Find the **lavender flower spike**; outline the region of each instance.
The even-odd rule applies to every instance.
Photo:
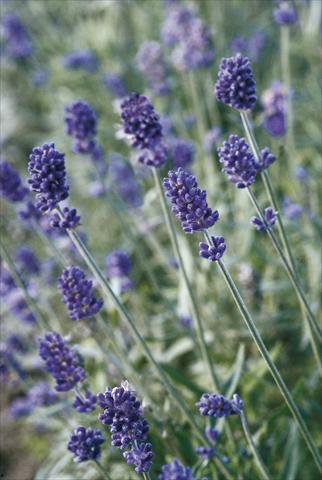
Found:
[[[192,473],[192,469],[181,464],[178,459],[175,458],[170,464],[163,465],[161,473],[158,478],[158,480],[196,480]]]
[[[97,397],[91,391],[87,390],[85,394],[85,396],[76,395],[75,399],[73,403],[73,407],[80,413],[90,413],[96,409],[97,401]]]
[[[85,101],[79,100],[66,107],[66,114],[65,119],[67,134],[71,136],[74,139],[73,144],[73,151],[77,153],[90,153],[94,145],[94,138],[97,132],[97,117],[95,112],[91,106]]]
[[[79,320],[86,317],[90,317],[98,313],[104,303],[102,299],[97,300],[93,294],[93,282],[87,279],[83,271],[77,267],[72,266],[65,269],[59,280],[59,288],[62,294],[64,302],[67,306],[71,320]]]
[[[224,237],[220,236],[211,236],[212,244],[212,245],[203,242],[199,243],[199,255],[203,258],[207,259],[211,261],[218,261],[223,255],[226,249],[226,245],[225,242]]]
[[[31,189],[36,192],[37,203],[35,207],[44,212],[50,211],[55,208],[57,204],[68,197],[69,187],[66,180],[66,174],[64,154],[56,150],[54,143],[41,145],[43,146],[33,148],[28,165],[28,171],[31,178],[27,181],[31,184]]]
[[[218,210],[213,210],[208,206],[206,198],[206,191],[199,188],[195,177],[181,168],[176,171],[169,171],[168,176],[164,179],[163,184],[164,188],[172,206],[172,212],[178,217],[181,222],[181,226],[186,233],[192,233],[209,228],[215,224],[219,217]]]
[[[259,231],[266,231],[275,225],[277,218],[277,212],[274,211],[272,207],[267,207],[264,212],[264,216],[265,222],[262,221],[262,219],[255,217],[255,216],[251,218],[250,223]]]
[[[213,393],[213,394],[208,393],[204,393],[201,398],[199,402],[196,403],[196,406],[199,407],[200,414],[203,416],[209,416],[219,418],[241,413],[243,409],[243,402],[238,394],[234,394],[231,402],[222,395]]]
[[[97,460],[101,453],[101,446],[105,441],[101,432],[99,429],[94,430],[91,428],[86,428],[81,426],[76,428],[70,438],[70,440],[67,446],[68,450],[74,453],[74,461],[78,463],[91,460]]]
[[[244,188],[248,187],[255,182],[257,173],[261,170],[261,166],[256,161],[254,156],[250,150],[249,147],[244,138],[241,138],[236,135],[230,135],[227,141],[225,141],[220,149],[218,149],[219,160],[223,165],[223,170],[227,175],[230,181],[235,184],[237,188]]]
[[[19,202],[23,201],[25,197],[28,192],[27,188],[23,186],[21,178],[17,171],[8,163],[6,161],[0,160],[0,195],[6,199],[11,202]]]
[[[50,225],[55,228],[66,229],[74,229],[79,225],[81,217],[78,214],[76,209],[74,208],[71,209],[65,206],[62,210],[62,214],[64,218],[62,220],[60,217],[57,213],[53,214],[50,219]]]
[[[80,359],[75,350],[75,349],[69,347],[67,342],[57,333],[53,332],[47,332],[44,337],[39,339],[39,355],[46,364],[46,370],[53,375],[56,381],[56,385],[55,389],[60,392],[63,392],[71,390],[76,386],[78,382],[83,381],[85,377],[85,370],[80,365]]]
[[[152,445],[149,443],[142,443],[135,446],[133,446],[131,450],[123,454],[126,460],[127,464],[135,466],[135,472],[141,473],[149,471],[152,465],[153,452],[152,451]]]
[[[273,10],[273,16],[276,23],[280,25],[291,25],[296,23],[298,18],[296,10],[294,6],[290,2],[283,0],[281,0],[279,6]]]
[[[248,58],[238,54],[233,57],[221,59],[218,75],[218,79],[215,88],[215,94],[218,100],[238,110],[246,110],[254,108],[256,101],[256,83],[253,76],[251,65]]]

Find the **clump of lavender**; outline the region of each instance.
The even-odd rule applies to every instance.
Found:
[[[128,463],[135,466],[137,471],[141,473],[149,470],[152,464],[152,452],[150,444],[146,442],[149,429],[148,422],[145,420],[140,402],[137,398],[134,390],[132,389],[127,381],[123,381],[119,387],[112,388],[108,387],[104,393],[99,393],[97,397],[99,405],[103,408],[103,413],[99,415],[99,420],[104,424],[109,426],[112,438],[112,445],[123,450],[129,450],[124,455]]]
[[[289,95],[286,89],[281,82],[275,81],[270,88],[264,91],[261,97],[261,102],[263,106],[263,119],[264,127],[270,135],[277,137],[285,135],[287,128],[287,121],[288,99]]]
[[[296,23],[298,18],[297,16],[297,12],[294,6],[291,2],[285,0],[281,0],[278,7],[274,8],[273,11],[273,17],[276,23],[280,25],[291,25]]]
[[[82,270],[75,266],[71,266],[66,268],[60,278],[58,285],[63,297],[63,301],[66,305],[69,312],[69,315],[72,320],[80,320],[80,319],[93,316],[99,312],[104,303],[102,299],[97,299],[93,294],[93,282],[87,279],[85,274]]]
[[[153,41],[146,41],[141,46],[136,56],[136,63],[139,70],[148,80],[150,86],[154,94],[162,96],[168,94],[170,89],[165,61],[160,43]]]
[[[186,467],[181,464],[179,460],[175,458],[171,463],[164,465],[161,470],[161,474],[158,476],[158,480],[196,480],[190,467]]]
[[[0,195],[6,199],[11,202],[20,202],[24,200],[28,192],[28,190],[23,184],[20,176],[16,170],[8,163],[6,161],[0,160]]]
[[[188,71],[202,68],[206,68],[212,65],[215,57],[215,53],[213,45],[211,32],[208,28],[197,15],[194,9],[178,5],[174,5],[170,10],[163,26],[161,36],[165,44],[173,49],[172,54],[172,62],[177,69],[183,71]]]
[[[223,166],[223,170],[227,175],[230,181],[238,188],[246,188],[250,186],[255,182],[257,174],[267,168],[276,160],[275,156],[271,153],[267,147],[261,151],[261,156],[260,163],[257,162],[245,139],[237,136],[238,135],[230,135],[227,141],[223,143],[222,147],[218,149],[219,160]]]
[[[234,394],[232,400],[227,400],[224,396],[220,394],[216,394],[204,393],[201,398],[199,402],[196,403],[196,405],[199,409],[200,414],[203,416],[209,416],[218,418],[223,417],[229,416],[235,414],[239,414],[243,409],[243,402],[240,398],[238,394]]]
[[[36,275],[40,273],[41,269],[39,260],[37,256],[33,250],[29,246],[23,245],[16,249],[15,259],[20,268],[26,273]]]
[[[37,197],[36,207],[43,212],[49,211],[55,208],[60,202],[68,197],[69,189],[66,178],[66,171],[64,154],[56,150],[54,143],[49,144],[44,144],[40,147],[34,147],[29,158],[28,169],[30,177],[28,181],[32,190],[36,192],[36,199]]]
[[[96,409],[97,403],[97,397],[91,391],[87,390],[84,395],[76,395],[75,399],[73,403],[73,407],[80,413],[90,413]]]
[[[255,217],[255,216],[251,218],[250,223],[259,231],[266,231],[274,226],[276,222],[277,218],[277,212],[274,211],[272,207],[269,207],[264,210],[264,217],[265,223],[262,219]]]
[[[210,228],[215,224],[219,217],[218,210],[212,210],[208,205],[206,197],[206,191],[199,188],[195,177],[181,168],[176,171],[169,171],[168,176],[164,179],[163,184],[166,194],[172,206],[172,212],[179,218],[183,230],[187,233],[192,233]]]
[[[221,134],[221,128],[216,126],[211,129],[212,130],[207,131],[204,137],[203,147],[204,147],[205,152],[210,154],[211,153],[215,150],[216,145]]]
[[[167,143],[169,149],[169,153],[173,163],[173,167],[177,170],[179,168],[188,169],[191,165],[194,159],[195,153],[195,146],[189,141],[185,139],[181,138],[171,137]]]
[[[117,194],[129,208],[137,208],[143,205],[143,201],[142,190],[131,165],[124,160],[119,154],[112,154],[110,158],[110,167],[109,169],[112,186]]]
[[[257,100],[256,93],[256,83],[254,79],[252,68],[248,58],[238,54],[233,57],[227,58],[223,58],[220,63],[217,82],[215,86],[215,94],[218,100],[229,106],[238,110],[246,110],[254,108]]]
[[[126,96],[128,92],[120,75],[119,75],[115,73],[106,73],[108,74],[104,74],[102,79],[103,83],[107,90],[118,98],[122,98]]]
[[[39,354],[43,361],[45,362],[47,371],[52,374],[56,381],[55,389],[60,392],[65,392],[73,389],[77,384],[79,382],[83,381],[85,377],[85,371],[80,364],[80,358],[75,349],[76,348],[70,348],[67,341],[62,338],[58,333],[52,332],[47,332],[44,337],[39,339]]]
[[[78,214],[76,209],[74,208],[71,209],[67,207],[63,207],[62,212],[63,219],[56,213],[51,216],[50,219],[50,225],[55,228],[66,229],[74,229],[79,226],[81,217]]]
[[[67,446],[68,450],[74,454],[74,462],[79,463],[91,460],[96,460],[100,457],[101,453],[101,446],[105,441],[101,431],[98,429],[87,428],[80,426],[76,428],[71,436]]]
[[[94,141],[97,131],[97,117],[93,108],[86,102],[82,100],[79,100],[66,107],[65,110],[66,114],[65,119],[67,134],[73,138],[73,151],[76,153],[89,154],[92,150],[94,145]]]
[[[99,62],[94,52],[90,50],[78,50],[76,51],[72,51],[66,54],[63,58],[63,65],[67,68],[71,70],[84,70],[93,73],[97,71],[99,64]]]
[[[3,18],[2,23],[4,31],[4,35],[6,42],[6,47],[8,56],[14,59],[23,59],[28,57],[32,54],[33,50],[32,44],[24,24],[17,14],[14,12],[8,12]]]
[[[247,38],[239,36],[235,37],[231,42],[230,47],[233,53],[235,54],[239,53],[250,58],[253,62],[257,62],[260,57],[266,41],[266,34],[261,31],[255,31],[251,36]]]
[[[122,132],[130,141],[131,146],[138,150],[138,161],[148,166],[152,166],[157,168],[162,166],[165,162],[167,152],[163,140],[162,128],[159,115],[156,113],[152,104],[148,98],[138,93],[132,93],[121,102],[121,116],[123,124]]]

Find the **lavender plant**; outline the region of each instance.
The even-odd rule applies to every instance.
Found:
[[[316,50],[322,11],[318,2],[244,0],[240,2],[181,0],[76,2],[32,2],[1,2],[1,114],[5,119],[1,133],[0,192],[1,207],[0,270],[1,330],[0,357],[2,452],[6,459],[2,472],[6,477],[135,480],[268,478],[290,479],[315,478],[321,470],[319,388],[321,329],[319,319],[320,239],[319,164],[318,60]],[[214,77],[218,62],[220,72],[214,89]],[[265,232],[273,246],[265,245]]]

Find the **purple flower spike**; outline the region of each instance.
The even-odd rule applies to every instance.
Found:
[[[22,59],[26,58],[32,54],[33,48],[26,29],[22,21],[16,13],[12,11],[7,13],[3,18],[2,23],[4,31],[4,35],[6,40],[6,44],[8,56],[14,59]]]
[[[201,416],[210,416],[218,418],[228,416],[235,413],[232,408],[231,402],[224,397],[223,395],[217,394],[204,393],[201,398],[200,401],[195,404],[199,409]]]
[[[277,137],[285,135],[287,128],[287,116],[289,92],[281,82],[275,81],[271,86],[271,87],[264,91],[261,97],[261,102],[263,106],[263,123],[265,128],[271,136]]]
[[[154,94],[157,95],[166,95],[170,89],[167,77],[167,72],[162,50],[160,44],[155,41],[146,41],[141,46],[136,56],[136,63],[140,72],[146,76]]]
[[[101,451],[101,446],[105,441],[105,440],[100,430],[94,430],[90,427],[86,429],[86,428],[81,426],[76,428],[70,438],[70,440],[67,446],[68,450],[74,454],[74,461],[78,463],[90,460],[96,460],[100,457]]]
[[[182,168],[187,169],[189,168],[194,159],[195,153],[195,146],[190,142],[184,139],[180,138],[176,138],[172,137],[168,142],[169,148],[169,152],[173,161],[173,165],[174,169]]]
[[[152,104],[148,98],[138,93],[132,93],[121,102],[121,116],[123,124],[123,132],[129,139],[132,147],[138,150],[138,161],[148,166],[160,167],[165,163],[166,159],[167,151],[165,146],[162,142],[163,139],[162,128],[159,115],[155,112]]]
[[[85,394],[85,396],[76,395],[76,397],[73,403],[73,407],[80,413],[90,413],[96,409],[97,401],[97,397],[91,391],[87,390]]]
[[[271,153],[268,147],[265,147],[265,148],[261,150],[261,157],[260,162],[261,170],[267,169],[272,163],[274,163],[276,159],[275,155]]]
[[[163,465],[161,470],[161,474],[159,475],[158,480],[196,480],[192,473],[192,469],[181,464],[178,459],[174,459],[170,464]]]
[[[217,442],[220,435],[219,431],[216,429],[212,427],[208,426],[205,430],[205,434],[209,441],[214,444]]]
[[[63,297],[63,301],[66,305],[68,309],[70,318],[73,320],[79,320],[83,318],[94,316],[102,307],[104,303],[102,299],[97,300],[93,294],[93,282],[87,279],[84,272],[77,267],[72,266],[65,269],[59,280],[59,288]]]
[[[215,453],[215,449],[212,447],[197,447],[195,450],[196,453],[204,460],[208,460],[213,457]]]
[[[122,79],[118,74],[114,73],[108,73],[103,76],[102,80],[104,85],[108,91],[114,95],[119,98],[124,98],[127,94],[127,90],[124,84]]]
[[[231,402],[232,408],[234,413],[239,414],[243,410],[244,404],[243,400],[240,398],[239,394],[235,393],[232,398]]]
[[[236,135],[230,135],[227,141],[225,141],[220,149],[218,149],[219,160],[223,165],[223,170],[227,175],[230,181],[235,184],[237,188],[244,188],[248,187],[254,183],[256,178],[257,173],[261,170],[261,166],[256,161],[254,156],[251,152],[244,138],[241,138]],[[267,161],[267,154],[265,154],[265,160]],[[265,161],[263,157],[263,163]]]
[[[279,6],[273,10],[273,16],[276,23],[280,25],[291,25],[296,23],[297,21],[297,14],[296,10],[293,5],[291,5],[289,1],[282,0]]]
[[[271,228],[275,225],[277,218],[277,212],[274,211],[273,208],[269,207],[264,210],[264,215],[265,223],[259,218],[255,217],[255,216],[251,218],[251,224],[259,231],[266,231],[270,228]]]
[[[54,143],[49,144],[45,144],[41,147],[37,147],[33,148],[28,165],[28,171],[31,178],[27,181],[31,184],[31,189],[36,192],[37,203],[35,207],[44,212],[54,209],[58,203],[68,197],[69,187],[66,180],[66,174],[64,154],[56,150]]]
[[[67,342],[58,333],[52,332],[47,332],[44,337],[39,339],[39,355],[46,364],[46,370],[53,375],[56,381],[56,385],[55,389],[60,392],[65,392],[73,389],[77,384],[79,382],[83,381],[85,377],[85,370],[80,365],[80,359],[74,348],[69,347]]]
[[[65,109],[66,113],[65,119],[67,134],[71,136],[74,139],[73,144],[73,151],[76,153],[90,153],[94,145],[94,138],[97,132],[97,117],[95,112],[91,106],[85,101],[80,100],[73,103]]]
[[[97,395],[99,405],[103,408],[103,413],[99,415],[99,420],[105,425],[109,425],[112,437],[112,445],[125,450],[133,443],[146,441],[149,428],[148,422],[144,418],[142,408],[140,402],[137,398],[135,393],[131,388],[127,381],[123,381],[119,387],[112,388],[108,387],[105,392]]]
[[[17,171],[8,163],[6,161],[0,160],[0,195],[6,199],[11,202],[19,202],[23,201],[25,197],[28,192],[27,188],[23,186],[21,178]]]
[[[206,243],[203,242],[199,243],[199,255],[203,258],[207,259],[211,261],[218,261],[223,255],[226,249],[226,245],[225,242],[224,237],[220,236],[211,236],[212,244],[211,246]]]
[[[130,257],[128,253],[124,250],[114,250],[107,255],[105,263],[108,276],[111,278],[115,277],[120,278],[128,276],[132,268],[132,262]]]
[[[126,460],[127,464],[135,466],[135,471],[139,473],[147,472],[151,468],[153,455],[152,449],[152,445],[149,443],[142,443],[135,446],[133,446],[131,450],[123,454]]]
[[[80,50],[78,51],[72,51],[66,54],[63,58],[63,65],[67,68],[71,70],[78,70],[82,69],[89,72],[93,73],[98,69],[99,63],[95,53],[89,50]]]
[[[229,106],[238,110],[246,110],[255,108],[256,98],[256,83],[254,79],[251,65],[248,58],[238,54],[233,57],[222,59],[220,64],[217,82],[215,86],[215,94],[218,100]]]
[[[62,212],[64,219],[61,219],[59,215],[56,213],[51,216],[50,221],[50,225],[55,228],[66,229],[74,229],[79,225],[81,217],[77,214],[77,210],[74,208],[71,209],[67,207],[62,208]]]
[[[192,233],[209,228],[215,224],[219,217],[219,212],[208,207],[206,196],[206,191],[199,188],[195,177],[181,168],[176,171],[169,171],[168,177],[164,179],[163,184],[166,194],[172,205],[172,212],[178,217],[181,222],[181,226],[186,233]]]
[[[22,269],[25,272],[29,274],[39,274],[41,269],[40,266],[40,262],[37,256],[33,250],[29,246],[23,245],[16,250],[15,259],[18,264]]]

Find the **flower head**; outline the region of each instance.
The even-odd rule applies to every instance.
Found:
[[[75,349],[69,347],[67,341],[62,338],[58,333],[53,332],[49,332],[44,335],[44,337],[39,339],[39,355],[46,364],[46,370],[53,375],[56,381],[56,385],[55,389],[60,392],[72,390],[78,382],[84,380],[85,376],[85,370],[80,365],[80,359],[75,350]]]
[[[142,192],[141,187],[137,179],[133,170],[132,166],[124,160],[121,156],[117,154],[113,154],[110,158],[110,168],[109,170],[112,184],[116,192],[121,198],[128,206],[130,208],[136,208],[141,207],[143,203]]]
[[[54,404],[58,401],[58,396],[55,391],[51,389],[50,385],[45,381],[39,381],[30,388],[28,392],[28,397],[32,404],[36,406],[46,406]]]
[[[266,231],[274,226],[276,222],[277,218],[277,212],[274,211],[272,207],[269,207],[264,210],[264,221],[260,218],[255,217],[255,216],[251,218],[251,224],[259,231]]]
[[[42,147],[34,147],[29,158],[28,169],[30,178],[27,182],[31,184],[31,189],[36,192],[37,203],[35,207],[44,212],[54,209],[58,203],[68,197],[69,187],[66,180],[66,174],[64,154],[56,150],[54,143],[41,145]]]
[[[82,69],[92,73],[97,71],[99,64],[98,60],[96,56],[93,51],[87,50],[80,50],[76,51],[72,51],[66,54],[63,58],[63,65],[67,68],[73,70],[77,70]]]
[[[195,153],[195,146],[190,142],[185,139],[172,137],[168,142],[169,148],[169,152],[173,163],[173,167],[176,169],[180,168],[187,169],[189,168],[194,159]]]
[[[23,245],[16,249],[15,259],[17,263],[26,273],[33,274],[39,274],[41,269],[40,266],[40,262],[34,251],[26,245]]]
[[[90,153],[93,148],[94,142],[93,140],[97,132],[97,117],[95,112],[91,106],[85,101],[79,100],[66,107],[65,111],[66,111],[65,121],[67,130],[67,134],[73,138],[73,150],[77,153]]]
[[[166,194],[172,205],[172,212],[180,219],[183,230],[187,233],[192,233],[209,228],[215,224],[219,217],[218,210],[213,210],[208,206],[206,198],[206,191],[199,188],[195,177],[181,168],[176,171],[170,171],[164,180],[163,184]]]
[[[207,259],[211,261],[218,261],[223,255],[226,249],[226,245],[225,242],[224,237],[220,236],[211,236],[212,243],[210,246],[208,243],[204,243],[204,242],[199,243],[199,255],[203,258]]]
[[[131,450],[128,451],[123,454],[126,460],[127,464],[135,466],[135,471],[139,473],[147,472],[151,468],[153,455],[152,446],[150,443],[141,443],[136,446],[133,446]]]
[[[73,403],[73,407],[80,413],[90,413],[96,409],[97,401],[97,397],[91,391],[87,390],[84,396],[76,395],[75,399]]]
[[[103,83],[107,90],[119,98],[125,97],[127,94],[127,90],[121,78],[118,74],[113,73],[109,73],[104,75],[102,79]]]
[[[74,454],[74,461],[78,463],[90,460],[96,460],[100,457],[101,451],[101,446],[105,441],[101,431],[98,429],[86,428],[81,426],[76,428],[70,438],[69,442],[67,446],[68,450]]]
[[[260,170],[260,166],[256,161],[254,155],[250,152],[249,147],[244,138],[241,138],[236,135],[230,135],[227,141],[224,142],[222,146],[218,151],[220,161],[223,165],[223,170],[227,175],[230,181],[235,184],[237,188],[244,188],[248,187],[255,182],[256,176]]]
[[[264,91],[261,97],[261,102],[263,106],[263,112],[264,126],[270,135],[277,137],[285,135],[287,128],[287,115],[289,94],[286,88],[281,82],[275,81],[270,87]]]
[[[7,44],[7,48],[8,54],[11,58],[16,59],[22,59],[30,56],[33,50],[32,44],[30,40],[25,26],[22,21],[16,13],[12,11],[7,13],[3,18],[2,22],[4,30],[4,34]]]
[[[232,400],[230,401],[222,395],[213,393],[213,394],[208,393],[204,393],[201,398],[199,402],[196,403],[196,405],[199,409],[201,416],[209,416],[218,418],[223,417],[229,416],[238,413],[240,413],[243,408],[243,403],[238,394],[234,395]]]
[[[146,41],[141,46],[136,56],[136,63],[140,72],[146,76],[154,94],[159,95],[166,95],[169,91],[169,83],[167,79],[167,73],[161,45],[155,41]]]
[[[63,219],[61,219],[59,215],[57,213],[53,214],[50,218],[50,225],[55,228],[66,229],[74,229],[79,225],[81,217],[78,214],[76,209],[74,208],[71,209],[65,206],[62,210]]]
[[[279,6],[273,10],[273,16],[276,23],[280,25],[291,25],[296,23],[297,21],[297,14],[296,10],[293,5],[291,5],[289,1],[281,0]]]
[[[215,94],[218,100],[233,108],[240,110],[246,110],[254,108],[256,101],[256,84],[253,75],[251,65],[248,58],[238,54],[233,57],[222,59],[220,64],[217,82],[215,86]]]
[[[104,393],[99,393],[97,397],[99,405],[102,407],[103,411],[99,416],[99,420],[105,425],[109,425],[112,437],[112,445],[123,450],[127,448],[134,443],[146,441],[149,428],[148,422],[144,418],[142,408],[140,402],[137,398],[135,393],[131,388],[127,381],[123,381],[119,387],[112,388],[108,387]]]
[[[123,132],[129,139],[132,147],[139,151],[138,161],[146,165],[151,166],[160,167],[165,163],[167,152],[165,146],[162,142],[163,137],[161,124],[159,115],[155,112],[152,104],[148,98],[138,93],[132,93],[121,102],[121,116],[123,124]]]
[[[192,473],[192,469],[181,464],[178,459],[174,459],[170,464],[163,465],[161,470],[161,474],[159,475],[158,480],[196,480]]]
[[[102,299],[96,299],[93,293],[93,285],[92,281],[87,279],[84,272],[76,266],[72,266],[65,269],[59,280],[59,288],[63,297],[63,301],[66,305],[68,309],[70,318],[73,320],[78,320],[95,315],[102,307],[104,303]]]
[[[20,176],[16,170],[8,163],[6,161],[0,160],[0,195],[6,199],[11,202],[19,202],[23,201],[25,197],[28,192],[28,188],[24,187]]]
[[[132,268],[132,262],[130,257],[128,253],[124,250],[115,250],[110,252],[107,256],[105,261],[107,273],[110,278],[117,277],[119,278],[128,276]]]

